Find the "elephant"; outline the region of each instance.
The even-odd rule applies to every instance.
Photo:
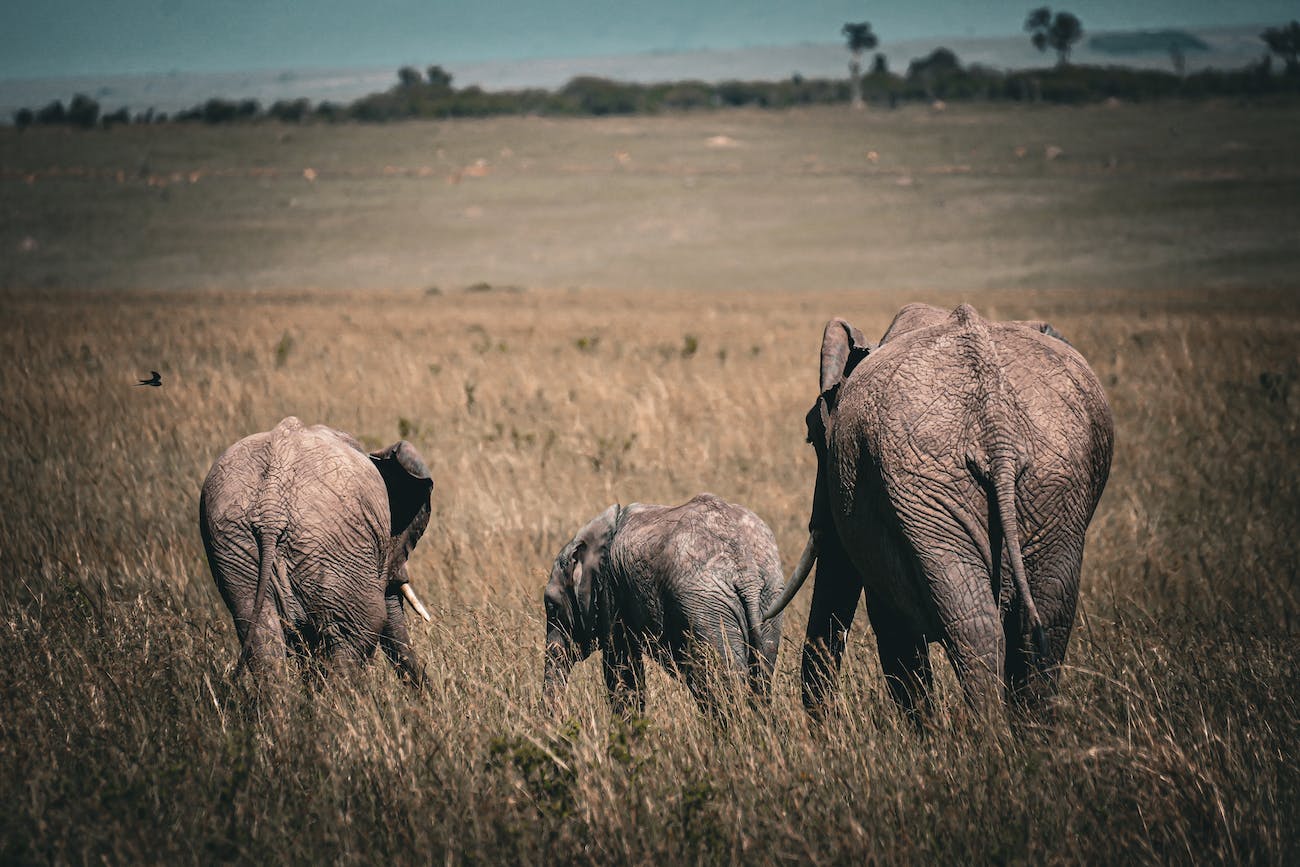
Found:
[[[245,665],[261,670],[290,653],[324,651],[324,655],[361,662],[370,658],[378,644],[402,676],[421,688],[427,679],[411,648],[403,599],[427,621],[430,616],[409,584],[405,563],[428,525],[433,479],[415,447],[403,440],[369,455],[351,435],[323,425],[307,426],[291,415],[269,431],[250,435],[232,445],[215,461],[203,485],[199,506],[200,530],[213,578],[233,618],[241,646],[236,676]]]
[[[837,317],[825,325],[820,358],[820,394],[806,417],[808,439],[817,453],[817,467],[807,545],[781,599],[766,614],[777,614],[790,602],[816,563],[817,572],[801,661],[802,702],[813,717],[821,719],[834,695],[841,657],[862,595],[891,699],[919,726],[931,708],[932,673],[928,644],[940,642],[952,664],[967,703],[986,719],[1048,715],[1073,627],[1086,532],[1107,480],[1115,438],[1110,408],[1097,378],[1082,356],[1047,322],[988,322],[966,303],[951,311],[913,303],[901,309],[878,344],[869,344],[857,328]]]
[[[751,511],[705,492],[678,506],[635,504],[624,507],[614,504],[589,522],[558,552],[544,594],[546,646],[543,693],[552,700],[575,665],[600,648],[608,697],[615,712],[623,716],[644,713],[644,655],[648,654],[671,673],[683,678],[702,710],[717,713],[721,689],[746,679],[753,701],[767,700],[780,639],[780,617],[763,622],[762,611],[779,597],[783,586],[779,553],[771,529]]]

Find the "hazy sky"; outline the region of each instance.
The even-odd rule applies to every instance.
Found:
[[[918,0],[885,3],[838,0],[729,0],[659,0],[653,3],[612,0],[483,0],[457,4],[439,0],[15,0],[8,2],[0,32],[0,79],[59,75],[276,68],[387,66],[517,58],[566,57],[835,41],[842,22],[869,20],[882,40],[1016,33],[1033,0]],[[1065,5],[1092,31],[1145,27],[1237,25],[1282,22],[1300,16],[1300,5],[1294,0],[1074,0]]]

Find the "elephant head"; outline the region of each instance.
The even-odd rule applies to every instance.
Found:
[[[430,500],[433,484],[429,470],[415,447],[404,439],[368,455],[378,470],[388,492],[390,527],[390,542],[387,569],[389,585],[396,585],[415,611],[428,621],[429,614],[410,586],[406,569],[406,561],[427,527],[430,515]]]
[[[544,595],[546,618],[546,657],[544,677],[544,694],[549,697],[565,683],[572,667],[586,658],[597,648],[602,631],[608,620],[607,604],[609,556],[621,511],[620,505],[612,505],[582,528],[557,554]]]
[[[774,618],[793,598],[810,572],[817,558],[821,540],[825,533],[834,531],[831,517],[827,476],[827,454],[829,435],[832,430],[841,386],[861,361],[874,349],[865,339],[861,331],[843,319],[835,317],[825,325],[820,357],[820,391],[817,400],[806,416],[807,440],[816,450],[818,466],[809,525],[809,539],[781,598],[774,603],[765,614],[765,619]]]

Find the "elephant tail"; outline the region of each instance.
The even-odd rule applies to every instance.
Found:
[[[1000,454],[993,459],[991,478],[1003,540],[1006,546],[1016,590],[1020,597],[1029,622],[1037,663],[1041,667],[1047,658],[1047,648],[1045,631],[1028,583],[1019,537],[1016,507],[1016,465],[1014,455],[1007,450],[1000,450]]]
[[[259,572],[250,624],[246,633],[234,674],[236,678],[248,663],[255,643],[256,633],[260,625],[262,609],[264,605],[268,587],[271,582],[276,552],[276,533],[272,530],[263,530],[259,535]]]
[[[1030,629],[1036,663],[1040,668],[1046,664],[1047,654],[1045,631],[1030,589],[1023,560],[1017,520],[1016,483],[1021,460],[1014,443],[1018,436],[1018,418],[1022,415],[1015,394],[1002,371],[999,355],[986,324],[972,307],[962,303],[953,312],[952,317],[962,326],[965,339],[960,342],[966,362],[978,386],[980,427],[983,431],[977,453],[967,459],[991,487],[1001,530],[1011,567],[1015,589],[1021,600]],[[1001,560],[1001,551],[990,550],[994,569]]]

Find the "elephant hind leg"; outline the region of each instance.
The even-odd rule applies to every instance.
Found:
[[[1040,659],[1038,649],[1032,642],[1017,601],[1013,600],[1004,617],[1003,627],[1006,651],[1005,668],[1008,697],[1015,715],[1025,721],[1050,724],[1053,717],[1052,706],[1058,690],[1060,671],[1071,635],[1077,599],[1078,567],[1067,567],[1063,579],[1046,573],[1038,586],[1051,582],[1063,590],[1053,594],[1040,593],[1056,603],[1039,606],[1046,638],[1046,654]]]
[[[1040,660],[1030,635],[1021,628],[1022,615],[1018,603],[1013,602],[1006,614],[1003,625],[1005,648],[1005,687],[1009,706],[1016,722],[1040,721],[1046,723],[1052,698],[1055,694],[1059,666],[1050,659]],[[1049,655],[1051,643],[1049,638]]]
[[[239,664],[246,665],[254,675],[283,666],[287,653],[287,649],[282,625],[274,598],[265,599],[260,611],[256,612],[257,623],[254,627],[254,593],[233,595],[230,607],[241,649]]]
[[[749,644],[746,633],[737,616],[722,614],[715,621],[704,617],[693,623],[683,636],[680,644],[672,648],[673,667],[686,684],[701,711],[724,723],[727,710],[745,688],[750,673]]]
[[[748,675],[751,695],[757,700],[763,703],[769,702],[779,646],[780,636],[779,628],[765,630],[761,628],[756,631],[759,637],[759,647],[749,646],[750,661]]]
[[[992,720],[1002,715],[1004,708],[1004,643],[999,608],[991,592],[989,578],[984,567],[959,562],[945,565],[938,581],[933,584],[944,591],[935,598],[937,613],[944,630],[942,639],[968,705],[981,717]]]
[[[333,663],[342,663],[358,667],[364,665],[372,656],[381,636],[382,624],[372,627],[347,621],[335,620],[325,624],[321,630],[324,655]]]
[[[257,673],[283,667],[287,658],[287,648],[279,619],[275,611],[262,611],[259,625],[247,646],[246,663],[251,672]]]
[[[320,592],[318,607],[311,615],[325,657],[333,663],[341,663],[357,666],[363,665],[371,659],[387,624],[388,610],[383,590],[372,586],[355,577],[360,570],[337,570],[326,566],[312,579],[313,586],[330,589],[329,593]]]
[[[909,628],[899,615],[885,605],[868,603],[867,611],[876,639],[883,674],[892,699],[916,728],[920,729],[932,711],[931,692],[933,684],[933,673],[926,637]]]

